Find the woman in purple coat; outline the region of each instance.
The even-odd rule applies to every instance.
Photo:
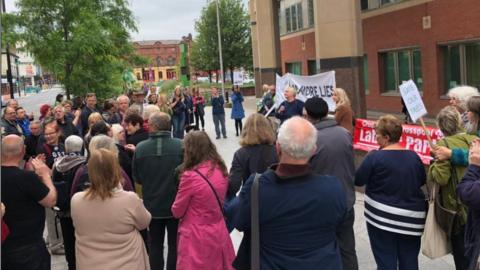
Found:
[[[228,186],[228,173],[224,162],[206,133],[202,131],[193,131],[186,135],[184,141],[185,150],[179,187],[172,209],[174,217],[180,219],[178,230],[177,247],[177,270],[194,270],[198,269],[221,270],[233,270],[232,263],[235,257],[233,245],[227,229],[223,214],[223,204]]]
[[[465,234],[465,243],[466,257],[471,258],[469,270],[473,270],[478,269],[480,249],[480,141],[476,140],[472,144],[469,155],[469,165],[467,173],[464,176],[462,180],[457,186],[457,193],[462,202],[469,208]]]

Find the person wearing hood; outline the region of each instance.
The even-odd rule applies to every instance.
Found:
[[[75,232],[72,219],[70,213],[70,202],[71,198],[70,193],[74,177],[77,171],[86,161],[86,157],[84,156],[83,141],[81,137],[74,135],[70,135],[65,141],[65,149],[66,155],[56,160],[53,166],[53,178],[54,184],[57,190],[57,203],[55,208],[60,219],[61,230],[63,238],[66,258],[69,270],[76,269],[75,248]]]
[[[344,221],[337,229],[337,239],[342,257],[343,270],[358,270],[358,261],[356,256],[354,230],[353,229],[355,215],[353,206],[355,202],[354,177],[355,173],[354,156],[351,133],[339,124],[336,120],[327,117],[328,111],[328,105],[321,97],[314,97],[309,99],[305,102],[304,113],[307,119],[314,125],[317,130],[317,151],[310,161],[314,173],[324,175],[332,175],[339,179],[347,196],[347,214]]]

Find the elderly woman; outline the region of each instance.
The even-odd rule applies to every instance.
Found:
[[[139,231],[147,228],[151,220],[151,216],[145,207],[141,199],[134,193],[123,190],[121,182],[123,181],[117,157],[115,153],[106,149],[100,149],[92,152],[88,163],[88,172],[91,184],[86,190],[73,195],[71,202],[71,214],[75,228],[76,242],[76,264],[78,270],[87,269],[108,269],[125,270],[129,269],[148,270],[150,266],[146,249]]]
[[[474,141],[470,150],[469,161],[470,165],[467,172],[464,176],[462,180],[457,186],[457,192],[458,196],[461,200],[469,209],[465,233],[465,241],[466,257],[470,258],[470,263],[469,270],[473,270],[478,269],[480,253],[480,141]]]
[[[376,138],[381,150],[371,152],[367,155],[356,173],[355,180],[355,186],[366,186],[364,199],[365,203],[365,214],[370,242],[378,269],[391,269],[414,270],[418,269],[418,257],[426,214],[426,206],[425,197],[421,189],[426,179],[425,170],[422,162],[414,151],[407,150],[399,143],[402,133],[402,122],[390,114],[380,118],[376,124]]]
[[[469,120],[467,114],[468,111],[467,104],[469,98],[475,96],[480,96],[477,88],[469,86],[459,86],[453,88],[448,91],[447,95],[449,98],[450,105],[454,106],[458,111],[461,114],[463,123],[465,125],[468,127]]]
[[[286,100],[281,103],[277,111],[276,116],[281,122],[282,123],[286,120],[294,116],[302,116],[303,114],[304,102],[301,101],[296,99],[296,93],[297,93],[296,89],[292,87],[287,87],[284,92],[284,96]]]
[[[335,88],[333,92],[332,98],[336,104],[335,115],[335,119],[339,125],[343,127],[348,130],[352,135],[354,130],[353,123],[353,117],[354,113],[351,107],[351,104],[347,94],[344,89],[340,88]]]
[[[146,106],[143,113],[143,121],[144,119],[143,125],[143,129],[148,132],[149,132],[149,128],[148,121],[149,117],[153,114],[160,111],[159,107],[155,105],[150,104]]]
[[[451,232],[447,232],[451,240],[453,257],[456,265],[456,269],[467,269],[469,260],[465,255],[464,240],[465,230],[465,226],[467,218],[467,210],[464,206],[460,204],[455,192],[456,187],[464,174],[466,168],[463,166],[454,166],[448,161],[442,161],[436,160],[430,167],[428,177],[429,181],[434,181],[440,185],[440,194],[442,206],[450,210],[457,211],[458,217]],[[463,124],[459,113],[456,108],[452,106],[448,106],[441,110],[437,117],[437,124],[439,128],[446,137],[437,143],[438,146],[444,146],[448,148],[463,148],[467,149],[476,136],[465,134],[462,127]]]

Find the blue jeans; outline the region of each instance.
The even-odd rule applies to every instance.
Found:
[[[185,138],[184,137],[185,118],[185,114],[183,113],[181,114],[173,114],[172,118],[173,132],[173,137],[181,139]]]
[[[29,244],[16,248],[12,250],[8,250],[2,247],[1,269],[16,270],[51,270],[51,258],[44,241],[42,239],[34,243]]]
[[[220,127],[219,127],[221,124],[221,131],[224,137],[226,137],[225,117],[225,114],[213,114],[213,119],[215,127],[216,136],[219,137],[220,137]]]

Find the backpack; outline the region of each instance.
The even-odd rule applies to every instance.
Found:
[[[74,178],[77,171],[83,165],[82,163],[77,165],[69,170],[63,173],[58,171],[54,167],[53,174],[53,183],[57,191],[57,200],[56,204],[54,208],[60,214],[67,214],[70,212],[71,190]]]

